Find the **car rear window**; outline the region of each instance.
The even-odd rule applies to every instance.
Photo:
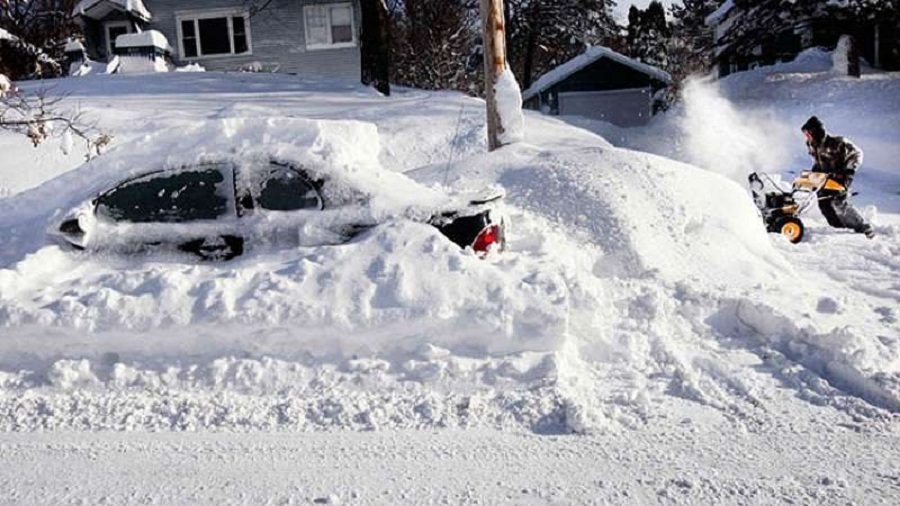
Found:
[[[311,209],[315,210],[322,209],[322,200],[317,190],[311,181],[298,171],[290,167],[275,164],[271,164],[267,169],[258,174],[254,181],[256,201],[257,205],[262,209],[278,211],[288,211],[306,209]]]

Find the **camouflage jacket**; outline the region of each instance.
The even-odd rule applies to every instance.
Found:
[[[863,152],[845,137],[826,135],[822,142],[817,145],[807,144],[809,153],[816,163],[812,170],[830,173],[833,179],[848,186],[855,172],[862,162],[863,158]]]

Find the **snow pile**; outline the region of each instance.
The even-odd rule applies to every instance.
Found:
[[[112,74],[118,71],[121,61],[120,56],[115,56],[107,63],[101,62],[97,62],[87,58],[80,64],[73,63],[70,69],[70,76],[75,77],[80,77],[90,75],[105,75]]]
[[[179,67],[177,67],[173,70],[176,72],[206,72],[205,68],[201,65],[197,63],[192,63]]]
[[[532,147],[502,149],[497,155],[477,157],[456,164],[446,180],[472,189],[491,181],[499,182],[508,192],[508,202],[540,216],[548,217],[578,239],[597,246],[603,255],[593,267],[593,274],[608,278],[650,276],[663,282],[696,281],[706,286],[720,284],[731,289],[752,286],[764,280],[775,280],[787,267],[772,248],[751,201],[746,198],[744,188],[726,179],[689,166],[658,157],[612,148],[587,148],[580,150],[536,150]],[[442,169],[434,168],[413,173],[417,179],[431,182],[446,177]]]
[[[520,88],[511,70],[507,67],[501,75],[495,85],[495,93],[502,130],[499,141],[504,145],[520,142],[524,139],[524,117],[522,111],[522,97]]]
[[[603,139],[555,119],[526,113],[527,141],[484,155],[484,104],[458,94],[400,89],[389,99],[366,89],[271,74],[174,74],[108,77],[101,91],[89,80],[63,80],[88,110],[99,112],[116,130],[118,149],[58,179],[41,183],[72,165],[36,161],[32,151],[8,143],[11,161],[34,171],[0,174],[12,194],[0,206],[0,306],[0,427],[9,430],[53,429],[292,430],[512,426],[553,433],[633,426],[680,424],[753,431],[821,413],[867,427],[894,415],[900,387],[896,300],[896,180],[877,161],[897,148],[884,136],[866,139],[867,163],[856,184],[884,198],[877,241],[824,230],[811,220],[809,241],[795,246],[765,232],[741,181],[656,156],[615,148]],[[178,256],[69,252],[48,243],[41,230],[109,182],[152,167],[221,159],[240,163],[274,155],[379,189],[385,222],[341,246],[261,247],[229,263],[198,263]],[[717,94],[702,98],[719,110],[718,126],[747,124],[746,111],[771,107],[791,116],[809,115],[808,96],[836,96],[829,112],[852,119],[837,103],[869,112],[896,107],[896,79],[874,73],[854,82],[794,71],[752,74],[721,82]],[[440,205],[445,193],[448,185],[461,194],[499,185],[507,190],[508,251],[483,261],[450,244],[440,233],[395,211]],[[647,137],[683,157],[690,142],[679,114],[649,128],[671,128],[670,143]],[[739,135],[708,148],[736,152],[728,167],[753,154]],[[868,121],[884,127],[897,116],[870,114]],[[341,118],[340,123],[283,117]]]

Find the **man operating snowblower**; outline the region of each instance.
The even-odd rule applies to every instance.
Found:
[[[850,203],[850,187],[856,171],[863,159],[863,152],[851,142],[843,137],[829,135],[826,131],[824,125],[817,117],[813,116],[802,127],[809,153],[814,160],[813,172],[827,173],[830,180],[834,181],[837,185],[823,185],[818,191],[818,206],[830,226],[837,228],[849,228],[856,232],[865,234],[867,238],[873,238],[875,234],[874,229]]]

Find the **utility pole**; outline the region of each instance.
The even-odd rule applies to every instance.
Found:
[[[495,87],[497,81],[506,68],[506,44],[503,0],[480,0],[480,8],[483,30],[485,89],[487,112],[488,144],[489,150],[493,151],[502,146],[500,138],[503,128],[497,106]]]

